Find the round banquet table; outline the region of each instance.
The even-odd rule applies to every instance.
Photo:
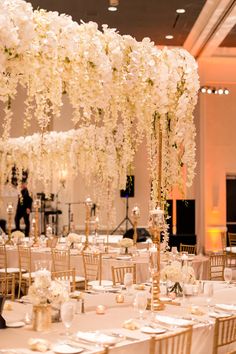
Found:
[[[149,263],[148,252],[145,252],[145,250],[140,251],[137,256],[130,257],[131,260],[119,259],[123,257],[116,252],[120,250],[114,249],[114,253],[103,254],[102,265],[102,279],[112,280],[111,266],[118,266],[129,265],[136,262],[137,268],[137,283],[148,282],[150,278],[149,271]],[[204,279],[208,279],[208,257],[198,255],[191,258],[191,263],[194,269],[196,278],[201,280]],[[40,247],[38,248],[32,248],[32,270],[34,270],[34,262],[40,260],[51,260],[51,249],[46,247]],[[76,274],[80,276],[84,276],[84,271],[81,253],[76,249],[71,249],[71,267],[76,268]],[[17,248],[13,246],[7,246],[8,262],[8,267],[18,267],[18,261]],[[167,263],[165,260],[161,261],[161,267],[164,267]]]

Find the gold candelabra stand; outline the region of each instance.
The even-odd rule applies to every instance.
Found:
[[[160,241],[161,230],[164,223],[164,213],[159,207],[151,211],[151,229],[153,244],[155,246],[151,249],[150,256],[150,266],[152,279],[151,300],[151,310],[155,312],[158,311],[163,310],[165,306],[161,301],[159,296],[160,294]]]
[[[90,216],[91,212],[92,202],[91,198],[88,197],[85,201],[86,214],[85,225],[85,243],[83,249],[83,250],[87,250],[89,247],[89,242],[90,224]]]
[[[34,202],[35,215],[34,220],[34,234],[33,246],[35,247],[39,246],[39,214],[40,202],[41,202],[39,198],[37,198]]]
[[[11,226],[12,222],[13,210],[13,206],[10,202],[7,207],[8,223],[8,241],[7,239],[6,244],[11,245],[13,245],[13,242],[11,238],[11,232],[12,234]]]
[[[133,231],[134,229],[133,240],[135,246],[137,243],[138,236],[137,232],[138,220],[140,217],[140,209],[136,206],[132,209],[133,223]]]

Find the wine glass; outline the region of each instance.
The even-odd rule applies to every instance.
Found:
[[[214,284],[209,282],[210,283],[206,283],[204,289],[205,294],[206,296],[207,306],[210,307],[210,304],[212,300],[214,293]]]
[[[74,315],[74,304],[71,302],[64,302],[61,306],[61,319],[66,330],[65,334],[66,336],[70,335],[70,334],[69,330],[72,324],[73,319]]]
[[[142,291],[143,292],[137,292],[137,295],[136,293],[134,301],[133,303],[134,307],[139,313],[139,319],[143,319],[143,315],[146,309],[147,305],[147,296],[146,292]]]
[[[124,278],[124,285],[127,291],[128,296],[131,292],[132,287],[133,283],[133,274],[131,273],[125,273]]]
[[[229,287],[229,285],[232,279],[232,269],[227,267],[225,267],[224,270],[224,279],[227,284],[227,287]]]

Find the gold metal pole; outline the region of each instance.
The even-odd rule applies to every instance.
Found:
[[[11,238],[11,234],[12,230],[11,229],[12,219],[13,211],[13,207],[11,203],[9,203],[7,207],[8,221],[8,241],[7,239],[6,244],[11,245],[13,245],[13,242]]]
[[[37,247],[38,245],[39,247],[39,213],[40,203],[40,199],[37,198],[34,203],[35,215],[34,220],[35,218],[34,229],[34,237],[33,246]]]
[[[160,300],[160,241],[161,229],[164,223],[164,213],[161,209],[161,198],[162,176],[162,134],[160,122],[160,118],[156,124],[158,131],[159,142],[158,159],[158,174],[157,172],[158,180],[158,186],[157,201],[156,201],[159,207],[151,211],[152,219],[152,232],[153,244],[155,245],[156,253],[155,262],[152,274],[152,278],[151,301],[151,308],[154,312],[162,310],[166,307]]]
[[[133,221],[133,231],[134,229],[133,240],[135,246],[137,243],[138,236],[137,234],[137,230],[138,220],[140,216],[140,209],[136,206],[132,209]]]
[[[85,202],[86,211],[85,228],[85,243],[83,249],[84,250],[88,249],[89,247],[89,242],[90,224],[90,214],[91,210],[92,202],[91,198],[87,198]]]

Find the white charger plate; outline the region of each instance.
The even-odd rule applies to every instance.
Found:
[[[102,280],[101,282],[101,286],[99,283],[99,281],[89,281],[88,284],[93,287],[99,287],[97,286],[102,287],[100,286],[104,287],[111,287],[113,284],[114,283],[110,280]]]
[[[127,256],[123,255],[125,256],[120,255],[122,256],[117,256],[116,259],[119,260],[130,260],[131,258],[131,256]]]
[[[85,348],[74,347],[73,345],[63,344],[57,344],[52,347],[52,351],[59,354],[74,354],[79,353],[85,350],[83,349]]]
[[[9,328],[19,328],[25,326],[25,322],[21,321],[15,321],[17,322],[12,322],[6,323],[6,326]]]
[[[161,334],[166,332],[166,330],[162,328],[155,328],[147,326],[142,327],[141,330],[140,328],[141,332],[148,334]]]

